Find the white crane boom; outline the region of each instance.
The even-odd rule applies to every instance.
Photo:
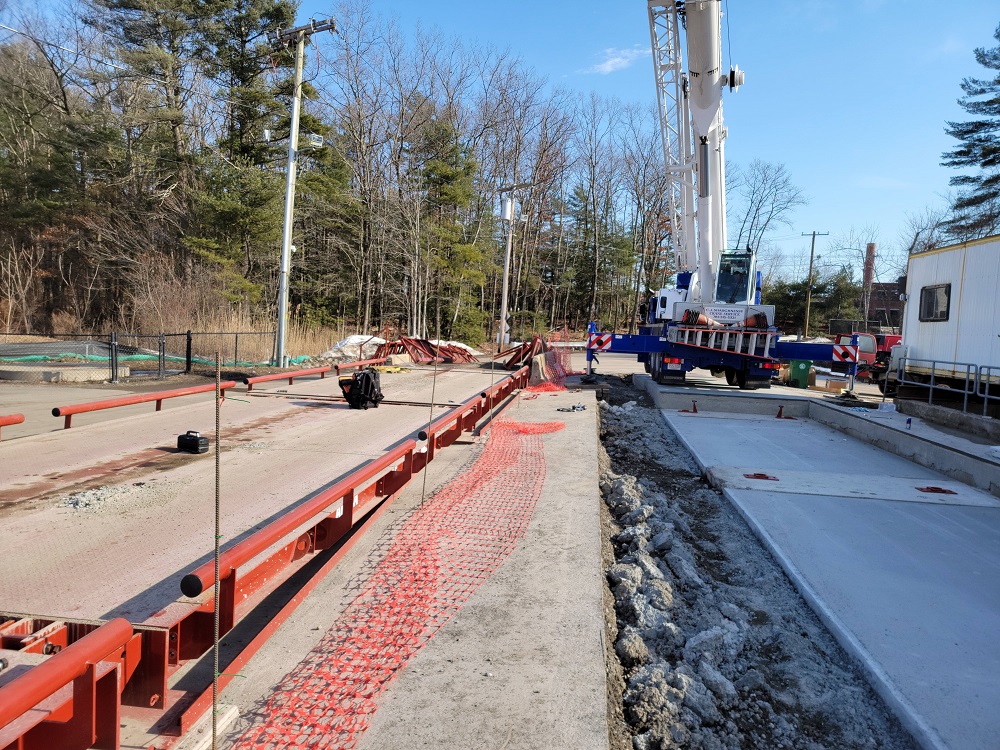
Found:
[[[751,302],[754,288],[753,253],[726,253],[725,129],[722,112],[722,91],[727,84],[734,91],[743,81],[743,72],[734,67],[725,74],[722,69],[721,40],[721,0],[647,0],[664,160],[670,181],[668,201],[677,272],[692,274],[687,284],[661,298],[660,306],[669,312],[673,302],[726,303],[746,304]],[[681,42],[682,27],[687,66]],[[669,313],[656,316],[669,318]]]

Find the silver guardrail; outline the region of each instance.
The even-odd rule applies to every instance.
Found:
[[[935,390],[946,391],[953,395],[959,392],[963,394],[963,412],[967,411],[969,395],[976,395],[979,385],[980,366],[976,364],[904,357],[900,358],[897,370],[897,385],[911,385],[928,388],[928,404],[933,404]],[[917,379],[913,376],[923,373],[909,372],[911,377],[907,378],[908,365],[914,365],[921,370],[925,371],[929,369],[929,380]],[[945,378],[958,385],[936,383],[937,378]],[[964,385],[963,380],[962,371],[964,371]]]
[[[983,416],[987,415],[990,400],[996,401],[1000,401],[1000,366],[980,366],[977,378],[977,386],[976,395],[983,399]],[[991,382],[995,381],[993,394],[990,392]]]

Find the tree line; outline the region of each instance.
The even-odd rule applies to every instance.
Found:
[[[322,136],[322,146],[302,146],[293,233],[291,316],[300,323],[473,341],[495,338],[507,226],[497,217],[502,189],[517,184],[510,273],[510,305],[515,335],[566,325],[579,330],[592,318],[608,329],[629,330],[646,290],[662,287],[673,270],[660,135],[652,107],[554,88],[511,53],[419,31],[407,34],[375,13],[367,0],[348,0],[335,8],[336,32],[310,38],[300,132]],[[0,323],[6,331],[84,331],[113,326],[151,333],[225,323],[274,325],[294,54],[271,37],[296,23],[290,0],[82,0],[42,16],[25,11],[1,13],[0,59]],[[768,236],[805,200],[782,165],[756,162],[729,167],[733,246],[766,247]]]
[[[322,136],[323,146],[302,148],[294,224],[291,308],[294,319],[318,325],[349,321],[363,331],[390,328],[404,333],[481,341],[495,329],[506,228],[497,216],[501,187],[520,183],[513,232],[510,303],[516,328],[581,327],[592,317],[617,328],[630,322],[640,288],[662,283],[669,269],[662,169],[655,118],[649,109],[558,90],[508,52],[470,47],[431,33],[404,34],[361,1],[337,7],[337,33],[310,39],[301,132]],[[294,5],[286,0],[154,0],[93,0],[53,18],[7,13],[10,29],[0,46],[0,320],[6,330],[92,329],[114,324],[137,330],[182,329],[224,307],[241,319],[274,319],[293,57],[268,37],[294,24]]]

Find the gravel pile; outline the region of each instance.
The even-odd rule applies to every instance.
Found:
[[[624,672],[622,711],[634,750],[696,749],[791,748],[806,750],[861,748],[911,749],[916,746],[792,586],[779,567],[726,499],[703,482],[691,457],[642,394],[628,386],[612,383],[610,400],[617,405],[601,404],[602,439],[607,455],[601,477],[601,490],[614,521],[608,531],[614,556],[605,572],[614,599],[617,633],[614,648]]]

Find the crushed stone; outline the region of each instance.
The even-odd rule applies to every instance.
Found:
[[[703,482],[694,460],[640,391],[609,377],[609,402],[601,403],[601,437],[608,460],[601,465],[600,488],[612,518],[608,533],[614,556],[605,572],[614,603],[617,639],[613,647],[623,670],[622,710],[634,750],[775,750],[915,750],[912,739],[866,682],[859,668],[837,644],[730,503]]]

